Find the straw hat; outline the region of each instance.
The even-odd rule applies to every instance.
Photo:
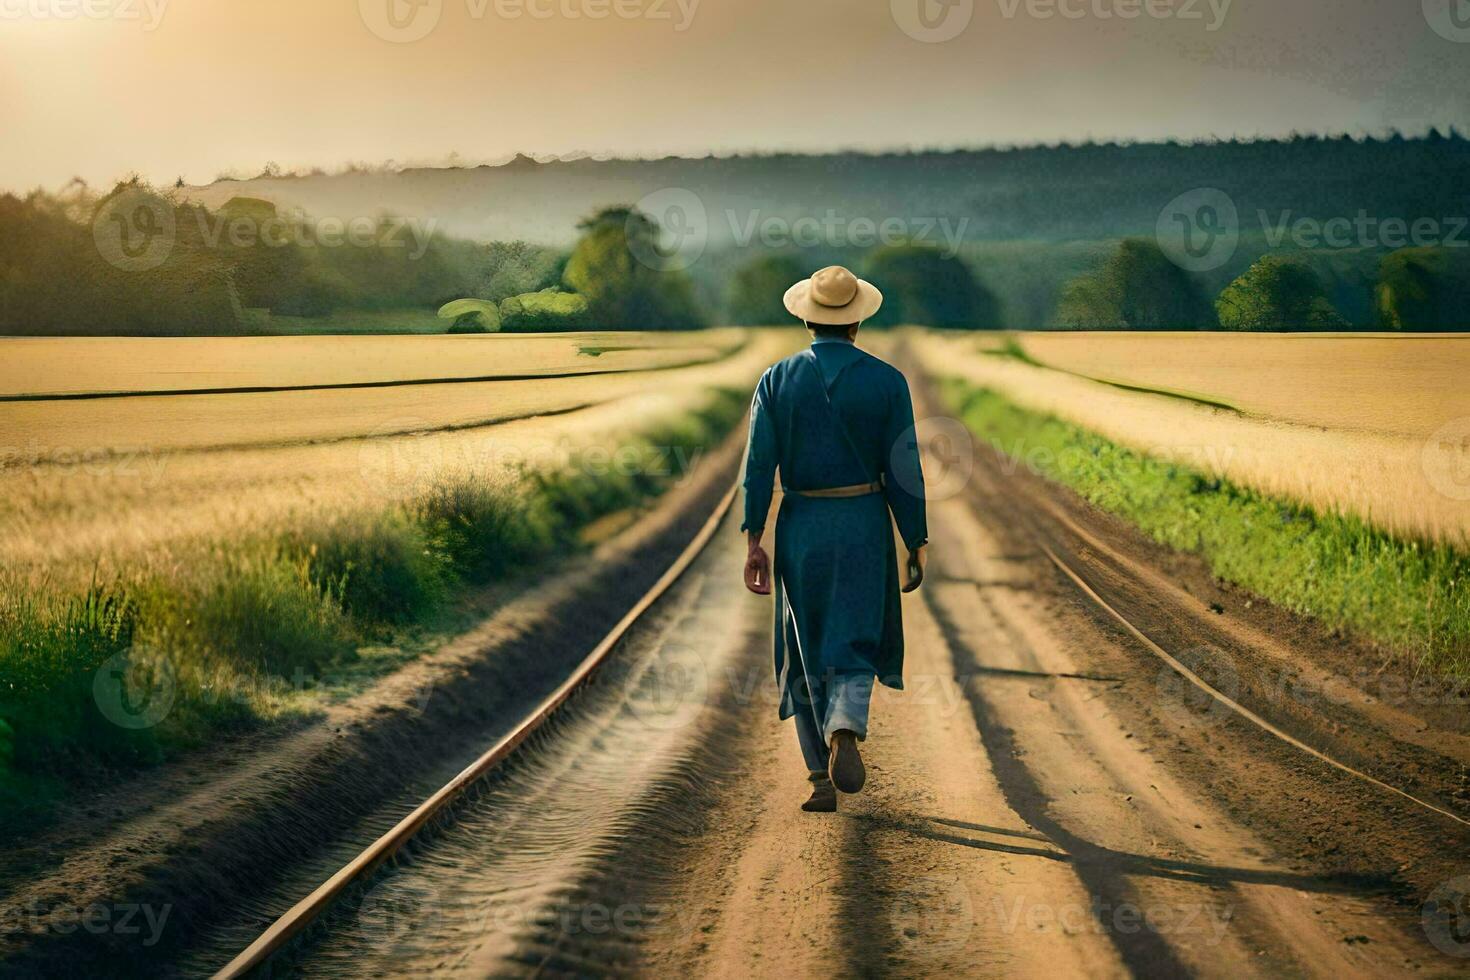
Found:
[[[871,284],[858,278],[843,266],[829,266],[790,287],[784,295],[784,305],[789,312],[806,322],[833,325],[857,323],[868,318],[880,308],[883,294]]]

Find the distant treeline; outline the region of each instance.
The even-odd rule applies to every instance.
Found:
[[[77,185],[60,195],[0,195],[0,333],[15,335],[160,335],[237,334],[269,329],[270,316],[321,317],[339,310],[386,310],[436,306],[463,295],[506,295],[537,290],[558,281],[563,257],[555,250],[515,243],[479,244],[452,239],[390,217],[364,219],[353,228],[324,229],[300,214],[282,214],[270,203],[240,197],[215,213],[130,181],[100,197]]]
[[[777,155],[701,159],[532,161],[469,170],[378,172],[356,169],[342,176],[279,176],[159,192],[133,180],[102,196],[77,183],[57,194],[0,197],[0,334],[220,334],[330,329],[341,312],[418,310],[420,324],[445,309],[444,330],[674,329],[716,322],[787,322],[778,300],[785,284],[835,261],[865,271],[890,297],[881,318],[976,328],[1247,328],[1439,330],[1470,327],[1469,230],[1470,143],[1456,132],[1420,137],[1318,137],[1191,144],[1100,144],[899,154]],[[1179,268],[1154,246],[1173,202],[1205,190],[1230,204],[1234,245],[1215,262]],[[697,253],[666,255],[663,231],[687,233],[664,215],[606,203],[646,188],[678,191],[703,211]],[[470,240],[489,212],[503,225],[565,217],[567,246]],[[162,231],[170,247],[150,265],[146,243]],[[1193,201],[1185,209],[1191,220],[1213,214]],[[345,221],[317,217],[342,212],[376,216]],[[898,224],[899,234],[872,235],[885,221]]]
[[[571,252],[518,242],[474,243],[437,234],[420,222],[383,216],[348,222],[316,222],[258,199],[234,198],[216,212],[131,181],[98,198],[79,185],[62,195],[0,196],[0,335],[228,335],[301,330],[282,318],[320,319],[341,311],[435,309],[470,297],[496,313],[491,324],[481,316],[453,317],[446,327],[532,331],[580,329],[594,324],[616,328],[681,329],[706,325],[686,275],[658,269],[657,229],[647,217],[625,208],[604,209],[581,222],[582,238]]]
[[[479,240],[524,239],[569,246],[575,221],[603,205],[673,188],[686,189],[703,204],[713,251],[739,244],[750,220],[824,215],[830,208],[842,220],[899,218],[963,223],[964,242],[1109,240],[1151,234],[1163,206],[1193,188],[1214,187],[1230,195],[1244,220],[1254,224],[1262,211],[1273,221],[1283,213],[1325,220],[1362,211],[1379,218],[1443,217],[1466,213],[1464,189],[1470,182],[1470,142],[1453,130],[1444,134],[1431,130],[1427,136],[1297,136],[1284,139],[1146,143],[1083,143],[1025,147],[891,153],[783,154],[688,158],[536,161],[523,156],[501,166],[359,170],[335,175],[269,176],[185,189],[188,196],[216,207],[232,196],[254,196],[292,203],[313,214],[389,212],[437,219],[445,233]]]

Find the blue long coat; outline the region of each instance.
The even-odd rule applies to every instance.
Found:
[[[776,621],[774,659],[781,696],[780,717],[789,718],[795,711],[794,622],[809,675],[869,671],[885,686],[902,689],[903,639],[893,524],[910,551],[927,540],[924,492],[910,394],[903,373],[846,341],[818,339],[810,348],[776,363],[763,374],[753,397],[746,465],[744,530],[763,530],[770,506],[775,472],[779,469],[783,488],[813,490],[884,481],[884,492],[849,498],[811,498],[785,492],[778,512],[773,573]]]

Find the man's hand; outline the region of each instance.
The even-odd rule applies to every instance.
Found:
[[[927,563],[927,542],[909,553],[906,570],[907,578],[901,590],[905,593],[913,592],[919,587],[923,580]]]
[[[771,571],[769,554],[761,547],[759,535],[751,533],[748,540],[748,554],[744,569],[744,584],[750,592],[760,595],[769,595],[771,591]]]

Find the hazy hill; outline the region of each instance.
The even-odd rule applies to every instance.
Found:
[[[551,245],[571,244],[577,220],[604,204],[635,201],[652,192],[678,187],[692,192],[704,206],[711,247],[738,243],[755,221],[834,217],[843,223],[859,219],[945,222],[970,242],[1093,240],[1152,233],[1163,205],[1193,187],[1218,187],[1235,199],[1247,236],[1263,211],[1273,223],[1283,217],[1352,217],[1363,211],[1376,219],[1462,216],[1468,211],[1463,189],[1470,184],[1470,143],[1458,136],[1357,142],[1347,137],[1202,144],[1091,145],[892,154],[777,155],[695,159],[554,161],[542,163],[523,157],[499,166],[256,178],[185,188],[185,194],[214,208],[241,194],[302,208],[315,217],[350,218],[384,212],[433,221],[440,232],[483,240],[521,239]],[[944,244],[937,226],[931,237]]]

